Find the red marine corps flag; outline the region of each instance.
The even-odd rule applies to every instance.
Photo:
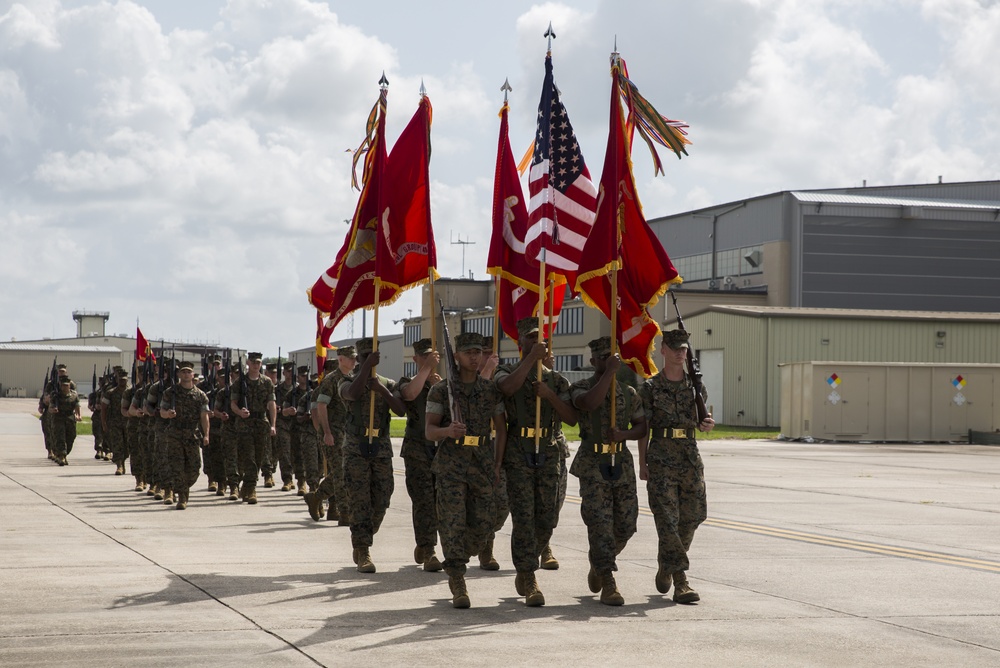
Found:
[[[379,300],[375,287],[377,246],[386,244],[379,221],[386,212],[387,193],[383,183],[386,164],[385,131],[385,116],[387,104],[387,82],[383,74],[379,99],[369,115],[365,138],[355,155],[355,163],[364,152],[364,164],[361,191],[350,229],[333,265],[319,278],[307,293],[311,304],[320,312],[329,314],[321,339],[321,344],[328,347],[330,337],[336,325],[349,313],[360,308],[372,308]],[[387,292],[394,292],[394,288],[386,287]]]
[[[388,157],[385,175],[387,187],[388,221],[384,233],[387,253],[378,253],[376,273],[383,287],[380,303],[388,304],[407,289],[437,278],[436,263],[436,250],[431,220],[429,187],[430,133],[432,118],[432,104],[421,84],[421,95],[418,109],[394,145]],[[391,298],[385,288],[396,291]]]
[[[665,293],[669,285],[682,281],[657,237],[645,221],[634,183],[631,159],[631,122],[627,124],[622,113],[623,102],[639,117],[638,121],[661,132],[667,121],[652,109],[622,73],[625,64],[616,53],[612,53],[612,83],[609,137],[600,188],[599,203],[594,229],[585,246],[576,287],[586,303],[600,310],[612,323],[614,335],[622,360],[645,378],[657,372],[652,356],[653,341],[661,328],[648,311]],[[673,134],[679,156],[684,143]],[[655,118],[647,118],[645,107],[657,114]],[[622,78],[629,88],[622,92]],[[683,125],[672,122],[674,131]],[[640,130],[652,148],[650,138]],[[655,135],[652,140],[662,143]]]
[[[154,363],[156,361],[156,357],[147,339],[146,339],[137,325],[136,346],[136,359],[141,362],[145,362],[147,358],[151,358]]]

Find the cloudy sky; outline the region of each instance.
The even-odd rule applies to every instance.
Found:
[[[511,141],[519,154],[531,139],[543,72],[545,26],[551,21],[558,36],[553,47],[555,76],[595,181],[599,176],[607,134],[608,56],[615,41],[642,93],[666,115],[690,123],[690,157],[680,161],[663,152],[667,174],[656,179],[642,144],[634,156],[640,195],[648,218],[787,189],[906,183],[1000,179],[1000,4],[995,0],[585,0],[563,3],[382,0],[378,3],[307,0],[0,0],[0,341],[74,335],[73,309],[109,310],[111,332],[133,332],[137,317],[147,337],[207,341],[274,353],[311,344],[315,316],[304,295],[341,247],[358,194],[350,189],[350,157],[344,150],[358,145],[383,70],[390,81],[388,131],[391,143],[416,109],[421,79],[433,103],[432,204],[441,274],[460,276],[464,241],[465,271],[484,279],[501,84],[512,82]],[[419,309],[415,290],[380,314],[380,332],[399,332],[409,309]],[[335,335],[352,336],[347,323]],[[358,313],[353,336],[362,335]]]

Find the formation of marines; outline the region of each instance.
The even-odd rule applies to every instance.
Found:
[[[465,578],[468,563],[476,557],[482,570],[500,570],[494,551],[495,533],[511,518],[511,557],[516,572],[514,588],[528,607],[546,604],[536,573],[560,567],[549,545],[566,495],[567,474],[579,478],[582,518],[588,530],[589,588],[606,606],[625,604],[615,580],[616,559],[638,528],[638,479],[645,482],[658,536],[656,590],[682,604],[701,600],[687,581],[688,555],[696,529],[707,517],[704,469],[694,432],[713,429],[712,415],[698,422],[693,382],[685,368],[689,334],[682,329],[662,331],[663,369],[637,389],[615,380],[622,364],[606,336],[589,342],[593,375],[571,384],[555,370],[551,349],[540,339],[537,317],[518,321],[519,362],[499,366],[490,341],[469,331],[454,338],[455,373],[444,379],[438,373],[441,356],[428,338],[413,343],[414,375],[395,381],[377,374],[380,354],[366,337],[326,362],[321,378],[290,362],[265,368],[261,353],[248,353],[246,366],[211,356],[209,373],[199,380],[190,361],[159,360],[177,374],[147,374],[130,384],[128,370],[118,368],[87,399],[93,415],[95,458],[113,462],[116,475],[124,475],[128,459],[136,490],[183,511],[202,471],[215,495],[255,506],[259,479],[272,488],[279,474],[283,493],[298,490],[313,521],[328,520],[349,527],[353,561],[360,573],[376,573],[372,550],[394,490],[390,414],[407,418],[402,447],[406,489],[411,500],[415,563],[428,572],[446,571],[454,608],[468,608],[472,604]],[[49,458],[65,467],[80,418],[80,400],[64,366],[38,403]],[[570,466],[563,425],[578,425],[581,441]],[[628,440],[638,441],[638,469],[627,444]]]

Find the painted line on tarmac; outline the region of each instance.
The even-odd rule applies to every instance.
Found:
[[[994,573],[1000,573],[1000,562],[969,558],[942,553],[912,549],[877,543],[835,537],[731,520],[708,518],[703,525],[813,544],[865,552],[869,553],[974,569]],[[578,505],[582,503],[582,497],[567,494],[566,501]],[[640,515],[652,517],[654,513],[648,508],[640,505],[639,510]],[[404,476],[404,469],[393,469],[397,475]]]
[[[764,525],[728,520],[710,518],[704,523],[709,526],[740,531],[820,545],[929,562],[964,567],[1000,574],[1000,563],[994,561],[969,558],[943,553],[912,549],[877,543],[840,538],[818,534],[777,528]]]
[[[989,572],[1000,573],[1000,562],[962,557],[956,555],[912,549],[877,543],[840,538],[818,534],[777,528],[769,526],[715,518],[708,518],[703,525],[739,531],[831,547],[836,547],[871,553],[968,568]],[[579,505],[582,500],[577,496],[567,495],[566,500]],[[652,516],[652,511],[648,508],[640,506],[639,511],[641,515]]]

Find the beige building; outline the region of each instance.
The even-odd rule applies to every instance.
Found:
[[[779,365],[808,361],[848,362],[967,364],[1000,364],[1000,313],[958,313],[903,311],[868,311],[780,307],[712,306],[705,310],[685,315],[685,326],[691,333],[692,348],[698,352],[709,398],[718,422],[732,425],[777,427],[780,423],[781,394]]]

